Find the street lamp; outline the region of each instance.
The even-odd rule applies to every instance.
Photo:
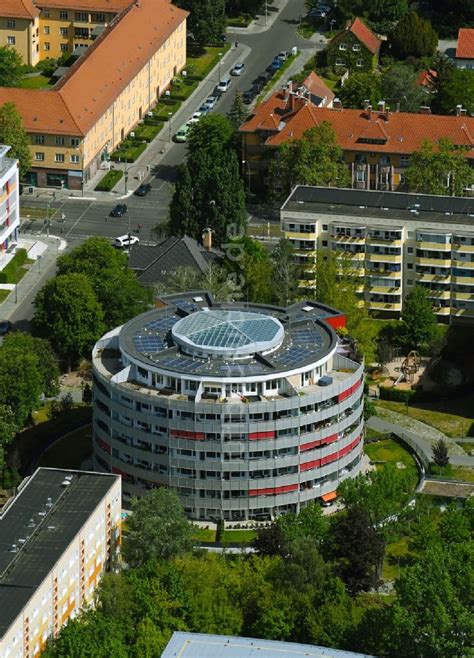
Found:
[[[330,19],[329,24],[330,22],[330,30],[331,32],[333,28],[333,24],[337,21],[334,19]]]
[[[126,169],[124,173],[125,192],[126,195],[128,191],[128,175],[129,173],[127,169]]]
[[[172,141],[172,124],[171,119],[173,114],[172,112],[168,112],[168,114],[169,120],[168,118],[169,126],[169,138],[170,144]]]
[[[219,83],[221,79],[221,64],[222,52],[220,52],[218,53],[219,59]]]
[[[248,203],[250,203],[251,196],[250,189],[250,169],[249,162],[245,160],[242,160],[242,165],[247,165],[248,186],[247,194],[248,198]]]

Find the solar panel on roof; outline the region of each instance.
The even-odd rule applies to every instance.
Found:
[[[291,346],[287,351],[282,353],[275,356],[275,360],[284,365],[294,366],[298,366],[308,360],[308,357],[312,355],[309,353],[308,349],[295,346]]]
[[[135,347],[138,351],[143,352],[157,352],[165,349],[165,344],[161,337],[156,335],[135,335],[132,339]]]

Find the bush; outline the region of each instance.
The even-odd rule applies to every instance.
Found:
[[[135,139],[138,143],[142,141],[151,142],[155,138],[159,131],[159,127],[148,125],[142,124],[134,129],[135,135]]]
[[[380,399],[405,403],[410,401],[416,395],[415,391],[384,387],[380,387]]]
[[[109,191],[113,189],[118,182],[123,176],[123,171],[115,169],[110,169],[97,185],[95,188],[96,191]]]
[[[125,143],[110,156],[112,161],[118,161],[132,163],[130,162],[135,162],[147,147],[147,142],[139,144],[124,145]]]
[[[2,271],[1,273],[0,271],[0,283],[7,283],[7,277],[6,273]]]
[[[190,80],[192,81],[187,81],[180,84],[174,85],[171,90],[171,99],[182,101],[187,100],[188,97],[194,92],[198,85],[198,80]]]

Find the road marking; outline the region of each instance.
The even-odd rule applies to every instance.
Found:
[[[69,236],[75,227],[77,225],[93,204],[93,202],[89,202],[91,203],[88,203],[86,208],[83,212],[77,219],[66,234],[66,238]]]

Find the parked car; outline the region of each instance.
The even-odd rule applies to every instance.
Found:
[[[151,184],[149,183],[142,183],[135,191],[134,193],[136,196],[143,197],[147,195],[151,190]]]
[[[262,84],[263,86],[272,78],[274,71],[271,70],[271,65],[270,67],[258,76],[256,83],[257,84]]]
[[[131,246],[139,243],[139,237],[126,234],[118,237],[114,241],[114,246],[121,249],[128,248]]]
[[[325,18],[328,12],[324,9],[318,8],[320,9],[315,9],[308,13],[308,16],[314,18]]]
[[[271,65],[271,67],[273,70],[274,71],[278,70],[282,67],[283,63],[283,61],[277,57],[277,58],[274,59]]]
[[[250,105],[253,101],[256,95],[254,92],[254,88],[253,87],[245,92],[244,92],[243,96],[243,100],[244,104]]]
[[[197,112],[194,112],[191,118],[190,118],[187,123],[189,127],[199,122],[203,115],[202,114],[200,111],[195,111]]]
[[[283,61],[286,61],[287,57],[288,59],[289,53],[286,51],[280,51],[280,52],[277,57]]]
[[[10,332],[11,328],[11,322],[7,320],[3,320],[5,321],[0,321],[0,337],[4,337],[6,334]]]
[[[114,207],[110,213],[111,218],[112,217],[121,217],[127,212],[127,208],[126,204],[123,204],[119,203]]]
[[[222,93],[223,93],[227,92],[231,84],[231,79],[227,77],[220,80],[219,85],[218,83],[217,89]]]
[[[174,138],[176,142],[186,142],[190,127],[188,124],[183,124],[179,129],[175,135],[175,138]]]
[[[200,112],[202,116],[206,116],[209,113],[210,109],[206,102],[205,102],[200,106],[198,111]]]
[[[209,96],[205,102],[205,103],[209,108],[209,110],[212,110],[215,106],[218,100],[218,99],[216,96],[212,95],[210,96]]]
[[[243,73],[244,69],[244,63],[238,62],[237,62],[231,70],[230,73],[234,76],[239,76]]]

